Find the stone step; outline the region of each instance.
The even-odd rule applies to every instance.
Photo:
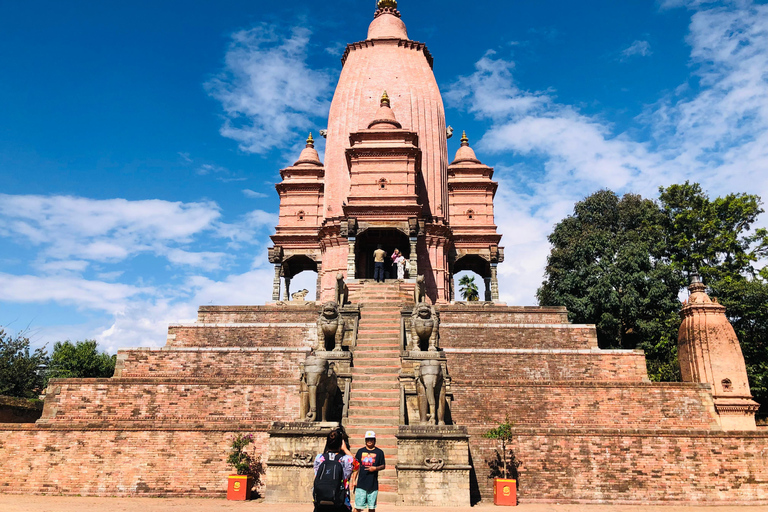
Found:
[[[350,393],[350,401],[357,403],[357,401],[365,401],[371,399],[384,399],[396,401],[398,404],[400,399],[400,393],[398,389],[386,390],[373,390],[353,389]]]
[[[368,401],[359,401],[349,406],[349,411],[350,417],[363,417],[368,414],[372,415],[374,417],[388,417],[399,416],[399,400],[396,402],[384,402],[377,400],[370,400]],[[394,403],[397,405],[392,405]]]
[[[400,341],[372,340],[362,340],[358,339],[356,350],[358,350],[362,347],[370,348],[373,347],[385,347],[389,348],[396,347],[400,347]]]
[[[360,390],[363,391],[382,391],[391,390],[400,392],[400,385],[397,381],[389,380],[384,381],[373,379],[354,379],[352,386],[352,391]]]
[[[347,424],[351,426],[368,426],[374,429],[384,426],[391,426],[394,424],[398,423],[398,415],[393,416],[368,416],[359,418],[355,418],[351,416],[348,420]]]
[[[399,340],[399,332],[389,333],[374,333],[365,331],[363,332],[358,332],[358,343],[362,341],[387,340]]]
[[[380,371],[375,371],[367,372],[365,368],[352,368],[352,380],[357,379],[370,381],[373,380],[379,380],[396,382],[398,377],[400,376],[400,372],[393,372],[392,369],[387,369]],[[380,379],[376,379],[372,377],[381,377]]]
[[[355,358],[362,357],[366,359],[377,357],[390,358],[399,359],[400,355],[400,350],[391,349],[375,350],[367,348],[365,350],[354,353]]]

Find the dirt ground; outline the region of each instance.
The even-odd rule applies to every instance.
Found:
[[[145,498],[103,498],[48,496],[0,495],[0,512],[181,512],[312,512],[312,505],[281,504],[277,505],[267,504],[259,501],[243,502],[235,502],[222,499]],[[595,505],[523,504],[515,507],[514,512],[716,512],[768,512],[768,506],[676,506],[618,505]],[[399,507],[383,504],[377,510],[385,512],[494,512],[498,509],[492,505],[480,505],[475,507],[451,508]]]

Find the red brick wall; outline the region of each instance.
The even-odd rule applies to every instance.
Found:
[[[644,504],[655,502],[696,502],[708,504],[768,504],[768,433],[718,433],[709,431],[611,430],[552,430],[518,428],[512,446],[516,456],[523,464],[519,467],[518,494],[520,502],[622,502]],[[493,459],[496,444],[479,436],[484,428],[471,428],[470,450],[476,473],[474,492],[480,491],[484,501],[492,501],[492,487],[487,461]]]
[[[454,402],[451,407],[453,423],[471,426],[502,422],[506,414],[517,426],[533,426],[555,428],[588,428],[605,427],[671,429],[705,429],[717,426],[712,400],[706,385],[695,384],[595,382],[562,381],[552,382],[509,381],[503,382],[453,381]]]
[[[206,323],[267,323],[271,322],[288,323],[317,322],[320,306],[313,304],[303,305],[277,305],[255,306],[199,306],[197,322]]]
[[[576,380],[584,381],[601,380],[640,382],[647,379],[647,373],[645,357],[643,351],[536,351],[516,353],[478,349],[446,349],[449,373],[455,382],[468,383],[476,381],[540,380],[549,381]]]
[[[551,326],[539,324],[538,326],[509,324],[498,322],[471,324],[448,323],[441,315],[440,336],[440,347],[445,348],[490,348],[525,349],[584,349],[597,348],[596,330],[593,326]]]
[[[222,496],[226,493],[227,475],[231,473],[226,461],[231,436],[236,432],[253,433],[255,437],[252,454],[262,454],[263,461],[267,460],[267,435],[265,426],[244,425],[242,429],[233,430],[201,429],[134,430],[53,428],[45,429],[31,427],[15,429],[8,425],[1,425],[0,437],[0,493],[64,494],[110,496],[119,495],[176,496]]]
[[[147,349],[121,350],[118,354],[119,368],[114,376],[124,378],[147,377],[157,378],[164,377],[231,377],[246,378],[263,377],[268,375],[272,378],[294,382],[299,379],[299,365],[307,357],[308,349],[276,350],[245,349],[241,348],[212,350],[204,349]]]
[[[279,379],[265,376],[258,379],[239,379],[235,380],[211,379],[53,379],[48,387],[48,393],[41,422],[61,424],[82,424],[103,426],[116,425],[146,425],[148,429],[169,424],[191,424],[230,423],[240,421],[293,421],[299,416],[299,379]]]
[[[169,325],[167,347],[295,347],[315,346],[316,342],[316,323],[309,323],[282,325],[278,324],[243,324],[238,326],[228,325],[206,324],[180,326],[176,325]]]
[[[459,323],[495,323],[518,324],[568,324],[567,311],[565,307],[536,307],[477,305],[441,305],[437,307],[442,322]]]

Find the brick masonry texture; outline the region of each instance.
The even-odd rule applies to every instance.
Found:
[[[299,416],[299,379],[274,379],[266,376],[260,380],[188,379],[159,381],[151,379],[56,379],[51,381],[41,422],[64,424],[100,422],[102,424],[117,425],[122,423],[155,425],[159,422],[219,422],[243,420],[258,421],[289,420]]]
[[[768,429],[752,433],[723,433],[716,425],[709,385],[648,383],[643,354],[637,351],[600,351],[594,347],[592,327],[567,325],[561,308],[518,308],[463,306],[441,306],[441,345],[446,348],[453,395],[451,418],[469,429],[470,491],[473,500],[493,498],[488,466],[495,444],[480,435],[509,417],[515,424],[514,451],[520,460],[519,493],[521,502],[715,502],[768,504]],[[43,418],[36,424],[0,424],[0,492],[100,495],[222,496],[226,487],[228,439],[234,431],[256,434],[255,452],[267,459],[267,431],[274,421],[295,421],[299,411],[299,364],[315,341],[316,309],[276,305],[260,307],[200,308],[201,326],[170,327],[184,332],[186,346],[180,346],[178,334],[165,348],[120,351],[115,379],[55,379],[49,388]],[[413,470],[424,498],[412,489],[409,495],[427,505],[441,502],[439,488],[466,486],[458,473]],[[397,458],[407,460],[409,449],[406,442]],[[283,324],[279,327],[246,327],[250,324]],[[447,448],[448,458],[461,457]]]
[[[75,494],[105,496],[123,495],[162,496],[172,495],[221,497],[226,494],[227,476],[231,472],[225,461],[232,432],[224,430],[153,430],[139,431],[106,429],[28,429],[11,430],[6,426],[0,435],[0,492],[12,493],[59,494]],[[268,437],[264,431],[255,435],[254,453],[265,453]]]
[[[768,504],[768,432],[731,434],[703,431],[548,429],[515,429],[516,436],[511,445],[522,464],[518,470],[518,494],[521,502],[601,502],[646,504],[654,502],[676,502],[716,504]],[[495,443],[480,436],[484,428],[470,428],[470,450],[476,472],[470,482],[474,499],[492,500],[493,491],[487,463],[495,454]]]
[[[515,424],[523,426],[531,425],[556,428],[603,427],[678,429],[692,428],[703,429],[711,428],[717,425],[712,399],[707,386],[695,384],[636,384],[605,382],[527,382],[510,381],[502,383],[489,383],[474,382],[472,386],[464,386],[459,383],[453,383],[454,401],[451,408],[452,419],[456,424],[474,426],[492,423],[499,418],[500,411],[508,415]]]
[[[146,349],[120,351],[118,355],[121,368],[114,376],[124,378],[201,377],[225,377],[252,378],[269,376],[270,379],[289,380],[294,383],[299,380],[299,363],[305,359],[309,349],[302,348],[290,351],[282,346],[273,350],[243,349],[189,350],[179,349],[175,350],[171,349],[154,350]]]
[[[493,349],[446,349],[449,365],[449,370],[454,382],[465,385],[477,382],[518,380],[549,381],[577,380],[582,381],[597,381],[602,380],[639,382],[648,380],[644,353],[640,351],[583,351],[549,350],[503,352]],[[482,367],[482,377],[477,373]]]

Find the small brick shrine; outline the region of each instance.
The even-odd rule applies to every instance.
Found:
[[[196,323],[171,325],[164,348],[121,350],[113,379],[53,379],[47,390],[42,417],[35,423],[0,424],[0,492],[85,495],[224,496],[229,469],[225,461],[232,433],[253,433],[267,469],[263,491],[269,502],[310,501],[311,463],[329,429],[342,423],[358,448],[365,430],[376,430],[389,467],[381,475],[381,502],[428,505],[463,505],[492,499],[489,462],[495,458],[495,445],[481,434],[509,417],[515,424],[512,446],[520,466],[518,494],[521,502],[768,504],[768,430],[757,428],[740,346],[721,306],[707,296],[703,284],[695,280],[681,314],[680,357],[685,383],[650,383],[642,350],[599,350],[594,326],[570,324],[564,308],[516,307],[499,304],[496,266],[504,260],[493,218],[493,170],[479,162],[465,137],[453,163],[448,166],[446,125],[440,93],[431,70],[433,60],[425,45],[409,39],[394,0],[381,0],[366,40],[349,45],[329,117],[325,163],[321,163],[311,138],[294,166],[282,170],[280,218],[269,259],[275,264],[274,302],[263,306],[201,306]],[[412,278],[373,283],[370,254],[379,243],[389,252],[397,246],[409,260]],[[485,279],[485,302],[453,303],[452,275],[470,269]],[[303,270],[318,272],[318,303],[290,294],[290,279]]]

